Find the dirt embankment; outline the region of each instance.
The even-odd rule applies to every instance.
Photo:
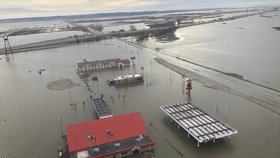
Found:
[[[222,74],[236,78],[249,83],[265,88],[276,92],[280,92],[280,90],[269,87],[258,83],[254,82],[250,80],[244,79],[242,75],[234,73],[226,72],[213,68],[199,64],[188,60],[177,57],[174,58],[176,58],[183,61],[190,63],[197,66],[203,67],[203,68],[211,70]]]
[[[202,84],[206,87],[229,93],[243,98],[260,106],[266,109],[279,116],[280,116],[280,111],[279,104],[280,106],[280,101],[274,98],[266,98],[266,96],[258,95],[254,92],[245,91],[241,89],[241,90],[231,88],[231,87],[224,85],[209,78],[193,72],[168,62],[160,58],[155,58],[154,60],[170,69],[182,75],[183,76],[187,76]],[[252,83],[255,85],[259,86],[259,85]],[[224,74],[227,75],[229,74]]]

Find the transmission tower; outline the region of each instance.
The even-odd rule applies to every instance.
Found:
[[[8,57],[8,54],[12,54],[13,56],[13,52],[8,39],[8,36],[9,35],[6,34],[2,35],[2,36],[4,40],[4,49],[6,57]]]

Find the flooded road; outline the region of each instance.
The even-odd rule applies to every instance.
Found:
[[[0,71],[1,75],[0,86],[1,90],[0,129],[0,157],[16,158],[21,157],[36,158],[40,157],[45,158],[55,157],[57,146],[63,145],[58,118],[61,117],[63,125],[96,119],[97,117],[92,106],[88,102],[89,94],[98,97],[103,93],[107,103],[114,115],[137,111],[141,112],[147,128],[156,143],[155,150],[156,157],[264,157],[274,157],[280,154],[278,148],[280,144],[280,118],[258,106],[242,98],[206,87],[198,82],[194,81],[192,97],[188,98],[182,88],[182,76],[153,61],[154,56],[144,51],[115,40],[109,40],[96,43],[87,44],[70,47],[25,53],[15,54],[10,62],[0,60]],[[239,133],[228,140],[223,140],[207,144],[197,148],[196,142],[193,138],[188,139],[186,133],[177,129],[175,125],[170,124],[168,120],[164,119],[159,106],[188,100],[216,117],[238,129]],[[88,91],[83,81],[77,76],[74,66],[85,58],[89,61],[111,58],[128,58],[136,56],[136,66],[123,70],[110,70],[95,72],[90,75],[98,77],[100,83],[90,81],[89,85],[93,92]],[[141,85],[124,88],[109,87],[105,81],[115,76],[134,72],[143,73],[146,81]],[[51,82],[61,79],[69,79],[78,86],[62,90],[48,90],[47,85]],[[40,76],[39,69],[46,69]],[[72,100],[77,106],[70,106]],[[143,66],[144,70],[139,69]]]
[[[155,39],[151,39],[144,43],[148,47],[155,49],[157,47],[162,49],[161,53],[164,53],[194,62],[206,66],[226,72],[231,73],[235,73],[241,76],[245,79],[276,89],[280,90],[280,84],[278,80],[280,77],[280,72],[275,70],[279,65],[280,56],[279,51],[280,32],[272,28],[279,26],[280,21],[279,12],[280,11],[267,14],[273,18],[267,18],[258,16],[254,16],[235,20],[224,23],[217,23],[202,25],[179,29],[175,35],[181,39],[173,42],[162,43]]]
[[[239,157],[274,158],[280,156],[280,118],[272,112],[246,98],[208,86],[198,80],[194,80],[191,98],[187,96],[182,85],[183,79],[181,75],[154,61],[155,52],[151,53],[152,49],[143,49],[129,45],[119,40],[114,39],[68,47],[15,54],[10,61],[0,60],[0,158],[55,158],[57,147],[63,145],[58,118],[62,118],[63,125],[98,119],[89,100],[89,96],[98,97],[103,94],[107,103],[114,115],[123,114],[136,111],[140,111],[148,130],[155,142],[155,157],[159,158],[204,157],[222,158],[226,157],[233,158]],[[190,101],[195,105],[217,118],[237,129],[240,132],[229,139],[221,140],[203,145],[197,148],[194,138],[187,138],[187,134],[165,119],[159,106],[177,103],[183,101]],[[243,61],[233,63],[229,60],[242,55],[242,50],[239,55],[233,54],[224,55],[222,59],[217,57],[216,53],[210,55],[208,51],[207,57],[203,57],[203,52],[195,45],[199,44],[201,49],[212,49],[219,41],[226,44],[222,46],[224,50],[232,42],[226,42],[223,34],[222,37],[217,37],[214,43],[208,43],[206,38],[193,44],[193,49],[181,42],[188,39],[186,37],[174,43],[161,44],[152,42],[146,45],[153,48],[159,45],[164,48],[166,54],[180,49],[182,53],[173,55],[200,61],[207,60],[204,64],[218,67],[223,66],[226,71],[239,73],[250,79],[250,73],[269,73],[266,75],[271,85],[279,85],[277,71],[265,71],[273,66],[278,55],[274,50],[278,49],[278,45],[265,43],[265,47],[273,48],[265,57],[268,61],[261,67],[254,59],[244,57],[246,63],[250,59],[249,66],[242,66]],[[135,56],[135,66],[122,70],[108,70],[90,73],[91,77],[98,76],[98,83],[89,80],[88,84],[91,91],[89,91],[84,82],[76,74],[76,63],[87,59],[88,61],[112,58],[130,59]],[[261,97],[271,99],[277,104],[280,100],[280,94],[266,91],[257,87],[249,87],[235,79],[200,68],[196,66],[172,59],[172,63],[183,65],[185,69],[191,70],[195,73],[208,76],[225,85],[248,94],[255,93]],[[136,72],[144,75],[144,84],[122,88],[109,87],[106,81],[116,76]],[[197,34],[201,31],[207,31],[209,27],[213,29],[221,25],[225,28],[230,27],[239,27],[240,23],[233,25],[223,25],[218,23],[201,26],[197,26],[178,31],[178,33],[193,31]],[[262,75],[251,75],[254,80],[258,81],[262,80]],[[245,50],[234,45],[227,49],[235,53],[234,49]],[[241,19],[250,21],[245,25],[251,25],[252,18]],[[256,58],[260,58],[263,51],[258,51]],[[256,38],[252,44],[263,43]],[[274,35],[268,34],[277,40],[279,36]],[[37,73],[41,69],[46,69],[41,74]],[[235,29],[234,34],[243,29]],[[251,46],[245,49],[251,49],[252,43],[246,43]],[[266,35],[259,32],[268,40]],[[203,38],[188,35],[194,38]],[[262,19],[265,23],[267,19]],[[52,88],[47,86],[52,84]]]

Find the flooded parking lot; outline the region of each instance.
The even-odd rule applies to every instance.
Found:
[[[280,118],[276,115],[249,101],[227,93],[206,87],[199,82],[194,81],[192,94],[190,98],[183,92],[182,83],[183,79],[181,75],[159,64],[153,60],[154,56],[142,50],[123,43],[118,40],[107,40],[104,41],[63,48],[15,54],[10,62],[0,60],[0,71],[1,75],[0,86],[1,90],[0,123],[0,157],[19,158],[17,157],[43,158],[55,157],[57,146],[63,145],[58,118],[62,119],[63,125],[96,119],[97,117],[92,106],[89,102],[89,96],[98,97],[102,94],[114,115],[140,111],[150,135],[155,141],[155,157],[274,157],[279,154],[278,148],[280,141]],[[229,140],[222,140],[197,147],[195,139],[188,139],[187,134],[170,123],[164,116],[159,106],[177,103],[184,101],[190,101],[197,106],[237,129],[240,132]],[[77,62],[81,62],[84,58],[89,61],[113,58],[129,59],[136,56],[135,66],[121,70],[107,70],[89,73],[93,76],[98,76],[98,82],[89,80],[89,86],[92,91],[88,90],[83,80],[78,77],[75,71]],[[144,75],[144,84],[122,88],[109,87],[106,81],[116,76],[136,72]],[[60,90],[51,90],[47,88],[48,83],[63,79],[70,79],[76,86],[64,88]],[[46,69],[42,74],[37,73],[39,69]],[[77,106],[70,106],[74,102]]]
[[[134,38],[104,40],[99,42],[85,43],[67,47],[14,54],[9,61],[5,60],[3,55],[0,64],[0,157],[6,158],[48,158],[57,156],[57,147],[64,144],[61,134],[59,118],[61,118],[63,127],[69,124],[98,119],[90,100],[90,96],[98,99],[102,94],[113,115],[122,114],[139,111],[151,136],[156,143],[154,152],[156,158],[173,157],[228,157],[233,158],[240,157],[273,158],[280,155],[279,147],[280,143],[280,104],[279,83],[278,60],[279,40],[278,31],[272,27],[279,27],[279,17],[267,18],[258,15],[228,22],[209,24],[179,29],[171,37],[151,38],[141,43],[136,44],[132,43]],[[188,138],[186,132],[177,129],[177,125],[170,123],[161,110],[159,106],[179,103],[181,102],[190,102],[208,113],[238,130],[238,134],[233,136],[229,139],[219,140],[213,143],[202,144],[198,149],[196,139]],[[111,59],[115,58],[128,59],[133,63],[130,67],[122,69],[111,69],[89,72],[87,85],[84,78],[80,78],[76,72],[78,62]],[[31,42],[49,40],[54,38],[70,36],[76,34],[85,34],[80,31],[73,31],[9,37],[12,46]],[[144,83],[123,87],[108,86],[107,81],[119,75],[133,74],[138,73],[144,76]],[[270,90],[212,70],[199,66],[199,64],[226,72],[238,74],[246,79],[274,89]],[[187,96],[184,86],[184,77],[191,77],[193,81],[193,87],[191,96]],[[17,24],[2,25],[5,29],[17,27],[23,27]],[[108,26],[107,31],[118,30],[124,27]],[[280,11],[268,14],[271,16],[278,15]],[[162,59],[170,64],[157,63]],[[61,25],[66,26],[66,22],[57,22]],[[97,77],[98,81],[93,81],[91,77]],[[41,26],[40,22],[31,24]],[[198,64],[193,64],[185,60],[191,61]],[[130,28],[127,23],[124,28]],[[165,39],[164,43],[159,39]]]

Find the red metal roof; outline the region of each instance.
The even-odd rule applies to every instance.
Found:
[[[141,116],[139,112],[134,112],[136,113],[131,113],[103,119],[92,121],[85,122],[77,124],[68,125],[66,128],[67,137],[68,141],[69,152],[71,153],[81,151],[93,146],[105,144],[141,135],[146,135],[148,134]],[[95,141],[90,141],[87,136],[95,136]],[[111,135],[105,132],[109,129],[113,135]]]

